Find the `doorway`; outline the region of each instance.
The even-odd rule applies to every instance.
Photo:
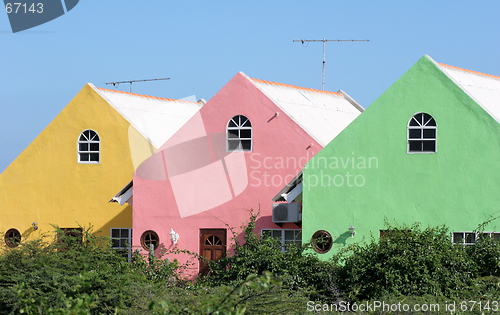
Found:
[[[210,260],[215,261],[225,256],[226,254],[226,229],[200,229],[200,256],[204,257],[206,260]],[[200,275],[203,276],[207,275],[209,271],[209,268],[207,263],[200,259]]]

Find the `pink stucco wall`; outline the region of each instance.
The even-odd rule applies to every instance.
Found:
[[[284,113],[242,74],[237,74],[189,121],[148,160],[139,167],[134,177],[133,246],[140,247],[140,238],[144,231],[153,230],[159,235],[161,246],[169,250],[173,245],[170,239],[171,227],[181,236],[177,244],[179,249],[185,249],[199,254],[199,229],[232,227],[238,230],[242,223],[248,220],[250,209],[260,210],[261,216],[257,223],[256,233],[260,233],[261,229],[279,229],[280,227],[272,222],[272,199],[303,167],[305,163],[321,149],[320,145],[288,116]],[[221,177],[215,162],[219,159],[213,147],[215,138],[225,134],[228,121],[236,115],[243,115],[250,119],[252,126],[253,150],[226,156],[225,163],[226,175]],[[188,141],[201,138],[207,135],[212,148],[202,141]],[[171,259],[176,258],[183,262],[189,258],[185,256],[167,256]],[[282,228],[298,229],[295,224],[287,223]],[[211,205],[209,210],[197,213],[205,205]],[[231,234],[228,229],[228,252],[231,244]],[[206,167],[206,172],[196,173],[196,169]],[[183,178],[183,186],[178,184],[179,178]],[[169,147],[177,150],[169,151]],[[198,262],[194,261],[196,269]],[[223,185],[226,180],[229,184]]]

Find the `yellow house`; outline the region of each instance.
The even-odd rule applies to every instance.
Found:
[[[70,229],[91,225],[102,235],[108,235],[118,239],[116,247],[130,241],[132,224],[132,206],[107,202],[129,182],[135,169],[172,135],[203,106],[204,101],[192,102],[160,98],[98,88],[88,83],[83,88],[60,113],[10,165],[0,176],[0,233],[5,236],[0,241],[3,246],[15,246],[18,240],[24,241],[53,231],[52,224],[64,229]]]

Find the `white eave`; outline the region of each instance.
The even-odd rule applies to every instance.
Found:
[[[336,93],[300,87],[250,78],[243,73],[242,74],[246,77],[260,90],[315,140],[324,147],[332,140],[358,116],[364,109],[348,95],[343,90]]]
[[[109,202],[116,202],[120,204],[121,206],[127,202],[133,195],[133,181],[130,181],[119,193],[112,198]]]
[[[155,147],[159,148],[193,116],[199,111],[204,104],[204,101],[197,102],[193,102],[182,100],[177,100],[148,96],[125,92],[98,88],[89,83],[92,88],[116,110],[141,134]]]
[[[429,56],[427,56],[430,60],[434,62],[438,68],[442,71],[453,81],[479,105],[498,122],[500,123],[500,77],[481,73],[442,64],[436,62]]]
[[[301,172],[293,178],[275,197],[273,197],[272,201],[276,202],[280,202],[286,201],[284,202],[290,203],[295,200],[296,197],[300,195],[301,192],[302,194],[302,179],[303,173]]]

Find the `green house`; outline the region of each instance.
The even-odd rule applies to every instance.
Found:
[[[298,198],[302,198],[302,219],[303,239],[318,240],[317,250],[326,259],[346,244],[384,235],[387,231],[386,221],[393,225],[421,223],[423,227],[446,224],[450,229],[451,242],[472,245],[478,236],[473,231],[493,215],[500,215],[500,77],[462,69],[438,63],[428,56],[424,56],[415,64],[355,120],[313,158],[308,162],[302,173],[302,192]],[[499,238],[500,219],[495,219],[484,228],[490,237]],[[282,190],[282,197],[294,189],[294,184]]]

